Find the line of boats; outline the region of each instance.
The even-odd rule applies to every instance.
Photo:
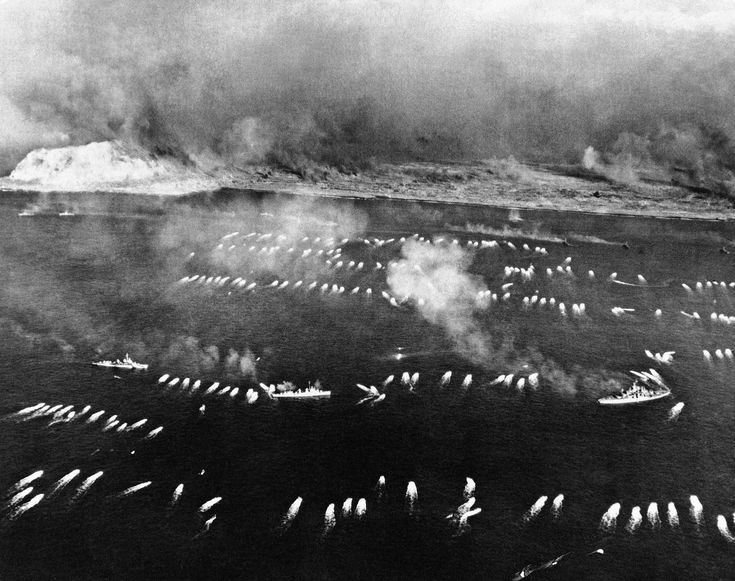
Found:
[[[671,391],[657,371],[651,368],[647,371],[630,371],[636,377],[633,383],[628,389],[622,389],[619,393],[597,399],[599,404],[605,406],[612,406],[635,405],[663,399],[671,395]],[[278,399],[318,399],[331,397],[331,391],[311,386],[307,388],[280,392],[275,391],[275,385],[272,390],[267,386],[263,386],[270,397]],[[98,367],[131,370],[148,370],[149,364],[136,362],[127,353],[123,359],[97,361],[92,364]]]

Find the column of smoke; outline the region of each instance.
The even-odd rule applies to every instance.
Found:
[[[467,272],[472,256],[456,245],[423,244],[410,239],[402,248],[402,259],[392,264],[387,272],[387,282],[393,294],[400,297],[406,296],[413,297],[422,316],[427,320],[442,327],[454,342],[459,353],[474,362],[487,363],[492,353],[490,338],[483,332],[474,316],[477,293],[488,289],[482,279]]]
[[[519,353],[510,334],[504,337],[500,345],[494,346],[489,332],[481,326],[479,316],[488,306],[476,302],[477,294],[487,289],[483,279],[468,272],[472,259],[472,254],[458,245],[424,244],[410,239],[402,246],[402,258],[391,265],[387,273],[387,282],[393,295],[400,297],[413,297],[419,312],[426,320],[443,328],[448,336],[452,339],[459,354],[480,366],[493,369],[519,369],[527,365],[533,367],[557,393],[567,396],[574,396],[580,386],[589,394],[594,395],[610,389],[610,376],[604,372],[578,368],[568,371],[533,347]],[[468,386],[472,380],[471,374],[464,379]]]
[[[0,4],[0,34],[6,41],[0,64],[4,81],[0,96],[0,171],[9,170],[29,148],[119,138],[133,139],[155,151],[173,153],[207,166],[274,160],[299,168],[311,160],[337,164],[364,163],[373,156],[434,158],[520,155],[546,161],[577,161],[588,144],[609,152],[610,160],[670,160],[687,168],[726,160],[733,134],[730,102],[735,79],[719,72],[732,69],[732,9],[727,3],[699,4],[682,11],[675,3],[621,1],[546,3],[404,1],[318,2],[224,2],[217,0],[121,4],[107,0],[49,0],[41,12],[18,0]]]

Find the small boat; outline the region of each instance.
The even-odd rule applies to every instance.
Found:
[[[302,390],[297,390],[281,392],[272,394],[273,397],[279,399],[292,399],[323,398],[331,398],[331,391],[327,391],[312,387]]]
[[[57,214],[61,217],[70,217],[75,216],[75,213],[71,211],[67,210],[65,210]]]
[[[671,395],[671,391],[664,383],[661,377],[655,370],[652,369],[647,372],[632,372],[636,377],[632,386],[616,394],[598,399],[598,404],[606,406],[616,406],[640,404],[663,399]]]
[[[30,210],[24,210],[18,213],[19,218],[20,217],[26,217],[35,216],[36,214],[34,211]]]
[[[99,367],[135,370],[148,370],[148,364],[139,363],[132,360],[127,353],[123,360],[118,359],[114,361],[108,360],[104,360],[91,363],[94,365]]]

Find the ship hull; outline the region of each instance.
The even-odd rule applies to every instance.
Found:
[[[602,398],[598,400],[598,403],[603,406],[616,406],[635,405],[639,405],[667,398],[671,395],[671,392],[664,393],[646,397],[638,398]]]
[[[313,394],[296,394],[292,395],[288,394],[274,394],[273,397],[277,399],[286,399],[290,400],[295,399],[316,399],[331,398],[331,392],[323,392],[325,393]]]

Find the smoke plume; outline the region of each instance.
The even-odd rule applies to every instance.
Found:
[[[441,246],[409,240],[402,248],[402,259],[391,264],[387,276],[387,282],[392,292],[399,297],[410,297],[415,301],[421,314],[426,320],[443,327],[462,355],[478,363],[487,362],[491,351],[490,339],[483,333],[474,317],[474,311],[479,308],[477,304],[477,293],[487,289],[481,278],[468,273],[467,268],[472,259],[471,255],[456,245]]]
[[[512,3],[501,1],[272,1],[188,0],[170,1],[48,0],[41,8],[19,0],[7,0],[0,5],[0,33],[4,41],[0,62],[0,173],[8,173],[30,149],[116,139],[142,145],[156,155],[171,155],[206,168],[268,161],[295,166],[312,161],[348,168],[383,159],[459,159],[515,156],[523,160],[578,162],[588,145],[608,156],[627,155],[625,134],[642,141],[651,160],[689,171],[732,171],[735,127],[731,97],[735,92],[734,11],[726,0],[698,1],[565,0],[552,3],[533,0]]]

